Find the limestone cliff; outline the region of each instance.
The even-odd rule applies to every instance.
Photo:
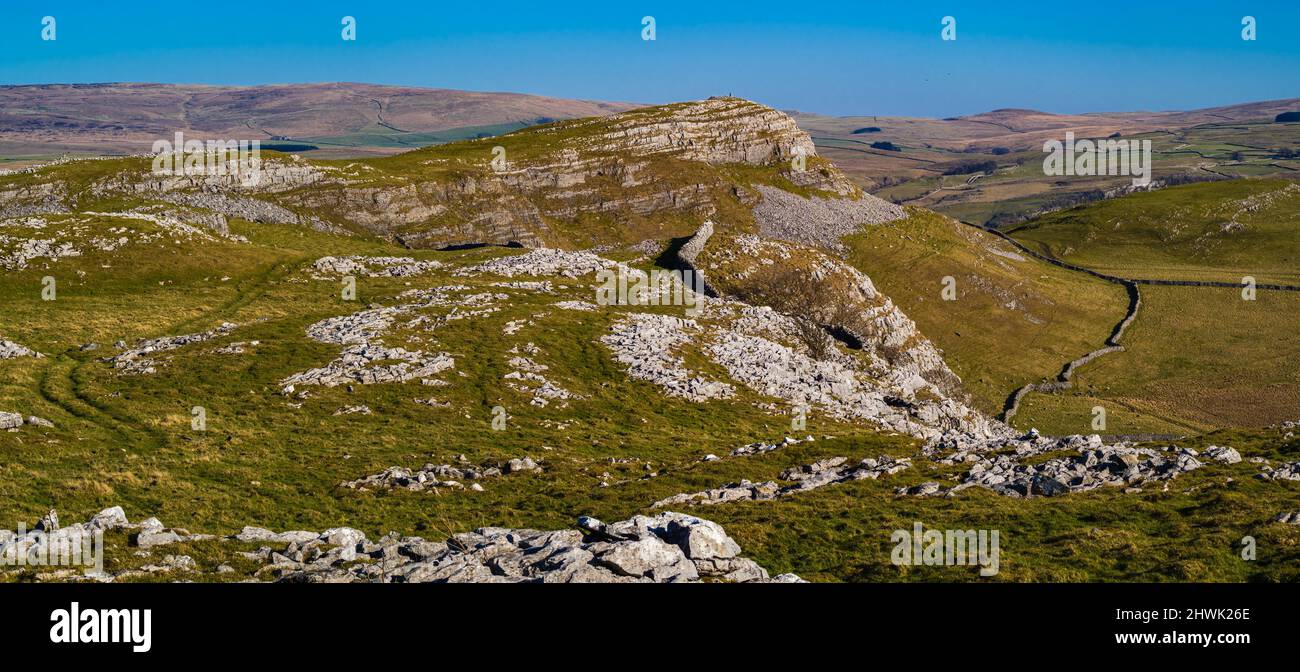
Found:
[[[253,184],[235,175],[156,175],[147,170],[127,170],[94,182],[89,191],[101,198],[123,193],[196,205],[196,199],[211,200],[211,208],[233,217],[246,212],[263,221],[309,223],[317,229],[375,234],[414,247],[513,242],[573,247],[690,235],[705,217],[748,229],[754,225],[753,207],[778,192],[856,201],[862,194],[842,173],[817,156],[811,139],[784,113],[738,98],[715,99],[640,109],[612,116],[557,122],[498,137],[431,147],[383,159],[324,162],[268,153]],[[297,215],[273,214],[286,210]]]

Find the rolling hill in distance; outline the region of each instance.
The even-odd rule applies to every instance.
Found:
[[[896,202],[919,205],[977,224],[999,226],[1016,223],[1041,213],[1122,193],[1128,180],[1124,177],[1102,176],[1064,180],[1042,174],[1043,142],[1063,139],[1068,131],[1078,138],[1117,138],[1152,141],[1154,180],[1162,185],[1253,176],[1300,174],[1300,123],[1274,123],[1276,115],[1300,109],[1300,99],[1292,98],[1187,111],[1055,114],[1031,110],[1007,109],[943,120],[888,117],[829,117],[797,112],[792,114],[813,137],[820,151],[873,194]]]
[[[169,137],[178,131],[200,138],[258,139],[272,147],[275,140],[319,146],[318,154],[351,156],[392,153],[426,145],[485,134],[496,134],[556,119],[603,115],[630,109],[630,104],[562,99],[511,93],[492,93],[348,83],[296,84],[243,87],[138,83],[0,86],[0,153],[8,157],[49,156],[51,152],[102,155],[148,152],[154,140]]]
[[[790,114],[811,136],[819,151],[868,192],[897,203],[922,206],[972,223],[997,226],[1014,225],[1034,215],[1121,192],[1127,179],[1105,176],[1065,181],[1042,175],[1042,142],[1072,133],[1079,138],[1119,137],[1153,141],[1155,181],[1172,184],[1244,176],[1287,175],[1300,171],[1300,160],[1277,153],[1282,147],[1300,151],[1300,123],[1274,124],[1275,115],[1300,109],[1300,97],[1184,111],[1060,114],[1024,109],[1005,109],[946,119],[875,116],[835,117],[791,110]],[[64,155],[99,156],[149,152],[153,141],[183,131],[192,137],[260,140],[264,147],[325,159],[389,155],[429,145],[498,135],[554,120],[606,115],[634,108],[630,103],[564,99],[512,93],[479,92],[350,83],[220,86],[137,83],[0,86],[0,168],[22,167]]]

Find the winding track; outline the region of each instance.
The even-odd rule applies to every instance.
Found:
[[[122,438],[125,444],[151,452],[163,448],[168,442],[168,438],[161,430],[154,428],[139,428],[134,419],[91,395],[85,390],[86,368],[97,365],[98,359],[93,356],[75,356],[66,353],[51,357],[49,364],[40,372],[38,391],[43,399],[59,407],[68,414],[90,422]],[[168,326],[157,335],[176,333],[211,322],[214,318],[234,315],[237,310],[263,296],[271,285],[285,277],[309,260],[310,255],[295,254],[240,282],[236,295],[224,303],[202,314]]]

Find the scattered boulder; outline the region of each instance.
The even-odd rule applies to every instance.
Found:
[[[761,454],[775,450],[790,445],[796,445],[803,442],[811,442],[816,440],[811,436],[807,436],[805,439],[801,440],[790,437],[785,437],[782,441],[771,444],[759,442],[749,444],[733,449],[731,456],[743,456]]]
[[[678,494],[653,503],[652,508],[679,505],[713,505],[736,501],[765,501],[852,480],[875,479],[900,472],[911,466],[911,459],[882,456],[846,465],[847,458],[841,457],[827,458],[814,463],[785,470],[781,475],[782,480],[794,481],[793,485],[781,486],[773,481],[756,483],[746,480],[699,492]]]
[[[960,484],[950,489],[949,494],[970,487],[983,487],[1010,497],[1056,496],[1104,487],[1136,488],[1149,482],[1171,479],[1202,466],[1195,451],[1171,446],[1161,450],[1134,447],[1124,442],[1106,446],[1098,435],[1048,438],[1033,432],[1019,437],[988,439],[972,441],[950,435],[929,443],[925,449],[939,464],[966,465],[969,470],[960,477]],[[1032,459],[1046,454],[1073,450],[1075,455],[1027,463]],[[1225,450],[1214,453],[1222,458],[1230,458],[1232,453]],[[944,448],[956,450],[944,457],[936,454]]]
[[[34,529],[48,533],[59,531],[59,519],[57,513],[54,509],[50,509],[37,523]]]
[[[660,386],[666,395],[697,402],[733,397],[735,388],[728,383],[709,380],[690,371],[675,351],[686,344],[698,339],[705,329],[694,320],[653,313],[630,313],[612,325],[610,333],[602,337],[601,341],[611,350],[616,361],[626,366],[629,377],[650,382]]]
[[[125,528],[129,526],[129,522],[125,513],[121,506],[114,506],[103,510],[90,519],[88,524],[92,529],[109,530],[113,530]]]
[[[48,420],[34,415],[30,415],[25,418],[20,413],[0,412],[0,430],[11,430],[15,431],[24,425],[50,428],[54,427],[54,423]]]
[[[361,256],[350,256],[338,257],[329,256],[318,259],[314,264],[315,270],[321,273],[345,276],[350,275],[376,278],[381,277],[408,277],[420,275],[444,266],[441,262],[430,260],[418,260],[408,257],[377,256],[373,257]]]
[[[198,571],[198,566],[191,556],[184,555],[165,555],[160,564],[150,564],[140,567],[138,571],[145,573],[174,572],[176,571],[189,572]]]
[[[306,531],[290,531],[278,533],[260,527],[246,526],[239,532],[231,537],[236,540],[246,542],[300,543],[317,539],[321,535],[317,533]]]
[[[537,248],[523,254],[501,257],[476,265],[457,270],[455,275],[468,276],[482,274],[495,274],[513,278],[518,275],[533,276],[555,276],[573,278],[587,275],[603,269],[615,267],[616,263],[589,252],[571,252],[548,248]]]
[[[697,582],[704,579],[732,582],[802,582],[797,576],[786,574],[771,578],[763,567],[741,556],[741,547],[716,523],[680,513],[665,512],[654,516],[639,516],[607,525],[591,516],[578,519],[577,529],[549,531],[489,527],[454,535],[444,543],[390,534],[373,541],[356,528],[336,527],[319,533],[304,531],[277,532],[249,525],[231,536],[192,535],[183,530],[168,529],[154,517],[132,526],[119,506],[108,508],[93,516],[89,522],[65,528],[68,532],[86,530],[135,529],[139,556],[149,557],[148,550],[165,544],[202,539],[265,544],[256,550],[236,553],[260,565],[254,578],[307,583],[365,582]],[[159,561],[131,569],[93,576],[100,581],[157,573],[205,571],[188,555],[166,555]],[[0,550],[11,543],[32,543],[8,531],[0,533]],[[77,573],[39,575],[42,580],[80,580]],[[56,516],[51,511],[37,529],[57,530]],[[232,566],[223,562],[212,571],[220,576],[237,574]]]
[[[1230,447],[1210,446],[1205,451],[1205,457],[1228,464],[1235,464],[1242,461],[1242,457],[1238,451]]]
[[[488,463],[478,466],[455,466],[447,464],[425,464],[419,471],[395,466],[373,475],[342,483],[341,487],[358,490],[403,489],[414,491],[433,491],[446,488],[462,490],[464,481],[476,481],[519,472],[541,471],[541,466],[529,457],[510,459],[503,467]]]
[[[124,351],[119,354],[103,359],[123,374],[151,374],[156,372],[157,363],[151,356],[160,353],[180,348],[184,346],[217,338],[231,333],[238,325],[226,322],[216,328],[205,332],[143,340],[137,343],[136,347]]]
[[[0,360],[22,357],[42,358],[43,355],[17,343],[8,340],[0,339]]]
[[[520,458],[512,459],[508,461],[503,471],[507,474],[525,471],[542,471],[537,463],[527,456]]]
[[[186,537],[175,531],[167,529],[150,529],[143,529],[135,535],[132,541],[136,546],[144,549],[186,541]]]
[[[422,582],[696,582],[705,579],[742,582],[799,582],[795,575],[781,575],[772,580],[761,566],[739,556],[740,548],[716,523],[677,513],[663,513],[653,517],[640,516],[607,525],[592,517],[580,517],[576,530],[547,531],[486,528],[453,536],[446,544],[392,536],[375,543],[362,542],[357,545],[358,557],[369,557],[370,563],[349,564],[338,559],[327,565],[321,561],[297,563],[298,569],[289,570],[294,561],[282,556],[272,571],[284,582],[338,582],[361,581]]]
[[[931,481],[910,487],[903,487],[896,490],[896,494],[912,496],[930,496],[938,494],[942,491],[942,487],[940,483]]]
[[[1300,510],[1295,510],[1297,511],[1283,512],[1274,518],[1274,522],[1293,525],[1300,525]]]
[[[22,415],[16,413],[4,412],[0,412],[0,430],[5,430],[16,429],[20,427],[24,424],[24,419]]]
[[[1264,466],[1258,477],[1267,480],[1283,480],[1300,481],[1300,461],[1283,464],[1275,468],[1268,466]]]

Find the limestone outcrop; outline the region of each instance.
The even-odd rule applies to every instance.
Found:
[[[580,517],[574,529],[548,531],[488,527],[453,535],[442,542],[391,533],[372,541],[363,531],[341,526],[318,532],[302,530],[279,532],[248,525],[230,535],[194,534],[181,528],[167,528],[156,517],[132,524],[121,507],[110,507],[84,523],[60,527],[57,514],[52,510],[30,530],[0,530],[0,558],[23,553],[25,557],[41,557],[45,548],[55,549],[88,543],[105,532],[127,532],[138,555],[188,542],[216,540],[231,544],[262,544],[254,551],[229,550],[228,555],[257,563],[252,580],[297,583],[689,583],[705,581],[744,583],[794,583],[803,581],[792,573],[772,577],[766,569],[741,554],[741,547],[716,523],[690,515],[668,512],[606,524],[589,516]],[[39,573],[38,579],[110,581],[163,573],[182,580],[206,571],[219,575],[235,573],[229,564],[219,565],[214,572],[202,568],[190,556],[170,554],[136,568],[110,571],[83,566]]]

